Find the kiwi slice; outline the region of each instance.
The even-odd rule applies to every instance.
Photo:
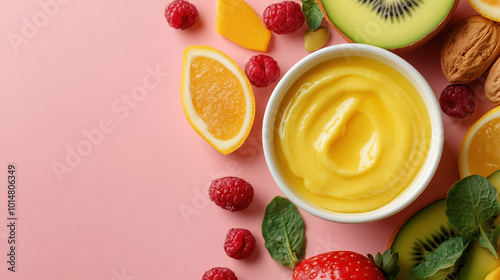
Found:
[[[399,261],[400,271],[397,276],[397,279],[407,279],[410,272],[413,268],[423,261],[426,255],[434,250],[443,242],[453,237],[458,235],[457,231],[450,225],[445,213],[446,207],[445,199],[440,199],[425,207],[409,218],[397,232],[390,246],[393,252],[399,252]],[[458,274],[465,260],[464,256],[448,274],[445,279],[457,279]]]
[[[443,242],[458,234],[456,230],[449,224],[446,214],[446,200],[443,198],[432,203],[423,208],[410,217],[392,236],[388,245],[393,251],[399,253],[399,259],[400,271],[396,279],[407,279],[410,272],[415,266],[422,262],[426,255],[434,250]],[[483,280],[489,272],[500,266],[500,259],[495,259],[493,255],[486,249],[473,242],[468,251],[462,257],[450,273],[443,279],[476,280]],[[500,170],[498,170],[486,178],[499,190],[499,199],[500,197]],[[500,224],[500,215],[494,222],[495,227]]]
[[[320,7],[330,25],[349,42],[363,43],[378,46],[383,48],[401,52],[420,46],[439,32],[450,19],[460,0],[317,0]]]

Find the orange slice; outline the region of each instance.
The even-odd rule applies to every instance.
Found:
[[[500,21],[500,0],[468,0],[469,4],[478,12],[483,15],[483,16],[495,21]]]
[[[486,177],[500,168],[500,107],[496,107],[488,112],[472,125],[466,134],[462,143],[459,154],[459,169],[461,177],[464,177],[475,174]]]
[[[228,39],[239,45],[252,50],[266,52],[271,38],[271,31],[267,29],[259,16],[244,0],[217,0],[216,32],[222,35]]]
[[[189,46],[184,52],[181,82],[181,100],[186,117],[195,131],[217,150],[224,154],[228,154],[240,147],[247,137],[252,127],[255,111],[255,103],[252,88],[246,76],[239,66],[228,56],[215,48],[205,46]]]

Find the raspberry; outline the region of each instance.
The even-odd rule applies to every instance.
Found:
[[[475,108],[473,93],[472,89],[465,85],[459,85],[455,84],[453,85],[448,85],[442,92],[439,100],[442,111],[447,115],[456,118],[464,118],[470,116],[474,112]]]
[[[255,56],[251,57],[245,66],[245,73],[249,80],[251,84],[257,87],[265,87],[277,80],[280,74],[280,69],[276,61],[271,57],[267,55],[260,54]]]
[[[247,208],[251,202],[253,198],[254,192],[253,187],[249,183],[242,179],[237,177],[222,177],[224,178],[214,179],[209,188],[209,196],[212,201],[217,205],[224,209],[228,210],[232,212],[239,211]]]
[[[301,7],[298,3],[291,1],[283,1],[283,2],[271,4],[264,10],[263,19],[265,25],[268,29],[277,34],[288,34],[293,32],[299,29],[303,25],[305,21],[305,17],[301,9]]]
[[[228,231],[224,244],[224,248],[227,255],[232,258],[240,260],[248,258],[253,252],[255,248],[255,239],[249,230],[240,228],[233,228]]]
[[[164,14],[169,25],[174,28],[183,30],[188,28],[192,26],[198,19],[199,15],[197,10],[195,6],[187,1],[183,0],[175,0],[168,5],[165,10]]]
[[[202,280],[238,280],[238,279],[233,271],[228,268],[224,267],[215,267],[205,272],[202,278]]]

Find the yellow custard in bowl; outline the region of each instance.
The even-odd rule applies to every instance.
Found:
[[[326,48],[303,59],[286,74],[277,86],[266,109],[263,137],[266,160],[273,176],[280,187],[291,200],[303,209],[325,219],[343,222],[362,222],[384,218],[402,209],[417,197],[426,187],[438,164],[442,148],[442,119],[437,101],[430,87],[416,70],[398,56],[379,48],[357,44],[346,44]]]
[[[276,119],[278,129],[274,138],[277,159],[287,180],[303,196],[314,204],[329,210],[339,212],[364,212],[376,209],[389,202],[406,188],[415,177],[422,165],[429,148],[429,140],[431,133],[430,120],[424,103],[415,87],[401,74],[379,61],[364,57],[339,57],[320,64],[304,73],[289,89],[278,111],[284,112],[282,117]]]

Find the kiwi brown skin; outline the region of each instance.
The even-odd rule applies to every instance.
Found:
[[[403,47],[392,49],[387,49],[394,53],[401,54],[418,48],[436,36],[439,32],[443,30],[450,21],[453,15],[459,4],[460,0],[455,0],[453,5],[446,17],[430,32],[425,36],[419,40],[409,45]],[[327,14],[323,4],[321,0],[316,0],[317,3],[324,16],[325,20],[328,22],[329,26],[333,28],[341,37],[349,43],[354,43],[354,41],[343,33],[340,29],[337,28],[329,18]],[[438,0],[432,0],[435,1],[440,1]]]

